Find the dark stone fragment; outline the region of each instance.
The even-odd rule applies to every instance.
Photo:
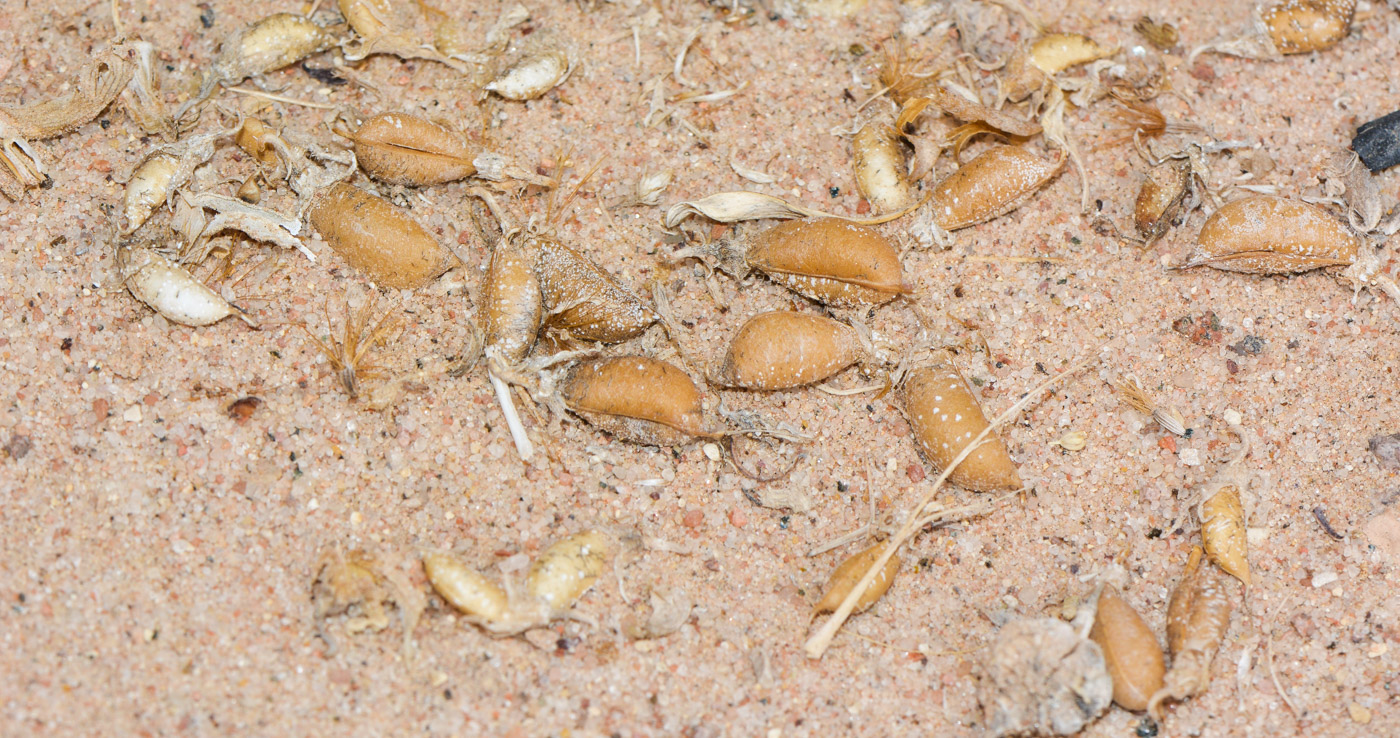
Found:
[[[1361,125],[1352,142],[1352,148],[1370,171],[1377,172],[1400,163],[1400,110]]]

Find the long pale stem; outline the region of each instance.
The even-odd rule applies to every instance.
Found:
[[[513,441],[522,460],[527,461],[531,460],[534,454],[534,449],[517,412],[507,384],[496,375],[494,371],[488,370],[488,378],[494,389]]]

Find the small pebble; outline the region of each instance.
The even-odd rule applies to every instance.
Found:
[[[1359,724],[1367,724],[1371,721],[1372,717],[1371,711],[1357,703],[1353,702],[1348,704],[1348,712],[1352,720]]]
[[[694,529],[700,527],[703,523],[704,519],[704,515],[702,511],[698,509],[693,509],[685,513],[682,522],[685,527]]]

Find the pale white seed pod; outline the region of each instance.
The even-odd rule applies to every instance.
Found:
[[[172,183],[179,168],[179,158],[165,153],[155,153],[146,159],[133,173],[126,186],[124,211],[127,222],[122,234],[130,234],[146,222],[154,212],[166,202],[170,192]]]
[[[858,132],[853,141],[855,177],[858,188],[863,196],[880,212],[890,212],[904,209],[913,202],[913,195],[898,137],[894,127],[883,121],[870,121]]]
[[[465,614],[479,619],[488,625],[504,621],[509,610],[507,595],[496,583],[471,568],[451,554],[434,552],[423,555],[423,565],[430,584],[448,603]]]
[[[522,101],[537,98],[563,82],[572,70],[570,59],[562,49],[551,48],[526,55],[487,84],[484,88],[510,100]]]
[[[602,571],[609,551],[608,539],[599,531],[590,530],[575,535],[554,544],[541,553],[532,565],[527,578],[527,592],[547,608],[551,617],[556,617],[569,609],[593,584]]]
[[[660,201],[661,196],[671,183],[674,176],[669,169],[658,173],[645,175],[636,183],[635,199],[638,204],[653,206],[657,205]]]
[[[126,286],[132,295],[149,306],[170,321],[193,327],[210,325],[238,312],[216,292],[197,280],[188,272],[167,258],[150,249],[121,246],[118,251],[117,262]]]

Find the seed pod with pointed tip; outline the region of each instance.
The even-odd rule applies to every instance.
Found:
[[[926,459],[938,470],[944,470],[988,424],[975,396],[956,366],[945,358],[909,372],[901,387],[903,412]],[[1000,437],[993,433],[950,474],[950,480],[963,487],[981,492],[1018,490],[1022,485],[1016,466]]]
[[[1102,648],[1109,673],[1113,681],[1113,700],[1126,710],[1136,711],[1146,710],[1150,697],[1162,688],[1166,669],[1163,651],[1151,629],[1131,606],[1119,596],[1116,590],[1110,587],[1101,593],[1095,618],[1089,637]]]
[[[168,154],[154,153],[139,165],[133,172],[127,183],[124,198],[124,212],[128,223],[123,232],[129,234],[145,223],[156,210],[165,204],[172,188],[172,184],[179,168],[179,158]]]
[[[1259,10],[1259,20],[1277,52],[1281,54],[1298,54],[1330,48],[1348,35],[1357,0],[1282,0],[1276,4]]]
[[[369,118],[353,133],[345,134],[351,139],[358,163],[365,172],[377,180],[396,185],[419,186],[438,184],[463,179],[477,173],[473,161],[479,152],[448,128],[415,115],[403,113],[384,113]]]
[[[545,320],[545,326],[566,332],[574,338],[609,343],[615,343],[637,336],[658,319],[657,314],[634,293],[619,282],[615,277],[581,254],[553,239],[541,238],[536,240],[538,251],[536,269],[545,305],[549,312]]]
[[[261,164],[270,166],[278,164],[279,160],[277,152],[270,140],[278,135],[264,122],[255,118],[247,118],[243,123],[235,137],[235,144]]]
[[[497,584],[468,566],[452,554],[435,552],[423,555],[423,566],[430,584],[447,602],[466,615],[481,619],[485,624],[498,623],[507,616],[508,604],[506,592]]]
[[[1299,201],[1274,196],[1258,195],[1229,202],[1210,216],[1202,226],[1195,251],[1182,267],[1210,266],[1222,270],[1258,274],[1277,274],[1306,271],[1323,267],[1353,264],[1361,241],[1340,222],[1315,206]]]
[[[726,386],[757,390],[776,390],[793,388],[821,381],[836,374],[862,358],[865,353],[858,334],[850,325],[815,314],[786,311],[761,313],[747,321],[734,337],[714,379]]]
[[[1113,53],[1113,49],[1102,46],[1087,36],[1071,33],[1051,33],[1042,36],[1032,43],[1028,53],[1029,62],[1044,73],[1052,76],[1070,67],[1104,57]]]
[[[814,607],[814,614],[833,612],[837,609],[883,552],[886,545],[882,541],[849,557],[834,570],[828,580],[825,593],[822,598]],[[890,557],[880,572],[857,600],[852,613],[859,613],[868,609],[883,596],[892,584],[901,564],[899,556]]]
[[[542,293],[534,267],[536,252],[528,248],[528,243],[512,239],[498,242],[492,254],[486,277],[481,314],[484,345],[488,351],[498,354],[505,361],[512,364],[521,362],[535,345],[543,317]]]
[[[1198,515],[1201,523],[1204,548],[1209,560],[1229,574],[1236,577],[1247,587],[1251,584],[1248,560],[1246,526],[1243,507],[1238,489],[1232,485],[1225,485],[1199,504]]]
[[[589,530],[572,536],[549,546],[534,561],[527,576],[527,592],[545,605],[549,618],[556,618],[571,608],[574,604],[594,583],[603,570],[610,549],[607,537],[599,531]]]
[[[1050,182],[1064,167],[1065,157],[1060,153],[1055,160],[1045,160],[1020,146],[998,146],[983,152],[940,182],[933,188],[932,203],[935,222],[943,229],[951,231],[985,222],[1016,209],[1038,190]]]
[[[353,266],[384,286],[399,288],[413,288],[428,283],[456,264],[455,256],[443,247],[408,214],[390,202],[342,181],[319,193],[310,211],[311,223],[333,250]]]
[[[356,33],[369,40],[393,31],[397,14],[391,0],[338,0],[338,8],[348,24]]]
[[[913,202],[913,192],[906,170],[898,135],[894,128],[885,121],[871,121],[861,128],[853,140],[854,166],[857,186],[862,195],[872,204],[877,212],[891,212],[904,209]]]
[[[1225,580],[1213,565],[1202,566],[1203,558],[1201,549],[1197,547],[1192,550],[1184,575],[1169,601],[1166,630],[1173,663],[1164,678],[1164,686],[1150,698],[1147,711],[1159,722],[1162,718],[1161,704],[1168,700],[1182,700],[1205,691],[1209,684],[1211,664],[1228,630],[1232,607]]]
[[[786,221],[752,236],[715,243],[717,267],[737,277],[742,277],[752,270],[760,271],[776,282],[817,302],[836,307],[857,307],[883,304],[908,291],[902,280],[902,268],[896,248],[881,234],[872,228],[833,218]]]
[[[193,277],[190,273],[154,250],[123,245],[119,247],[117,254],[117,268],[131,294],[170,321],[193,327],[210,325],[238,312],[222,296]]]
[[[333,46],[338,40],[335,35],[303,16],[287,13],[278,13],[262,19],[245,27],[224,42],[212,68],[216,80],[234,84],[248,77],[270,72],[292,64]]]
[[[571,63],[567,54],[560,48],[546,48],[527,54],[483,87],[509,100],[522,101],[537,98],[564,81],[571,70]]]
[[[714,438],[719,436],[705,427],[700,391],[685,372],[666,362],[639,355],[586,360],[572,369],[561,386],[561,399],[567,408],[593,425],[612,434],[620,440],[646,445],[669,446],[683,445],[697,438]]]
[[[1191,163],[1184,161],[1166,161],[1150,169],[1135,201],[1134,214],[1134,223],[1138,231],[1150,244],[1165,234],[1171,226],[1178,224],[1191,188]]]

